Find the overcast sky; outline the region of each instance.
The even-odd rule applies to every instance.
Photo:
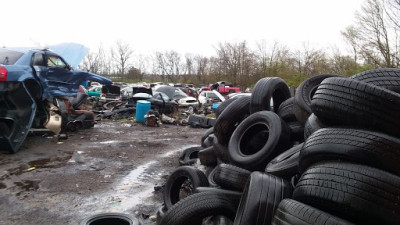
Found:
[[[23,46],[43,46],[66,42],[73,42],[82,44],[95,51],[101,44],[108,49],[118,40],[128,43],[137,55],[141,54],[146,55],[159,51],[174,50],[182,54],[186,53],[199,54],[206,56],[215,55],[214,47],[223,42],[237,43],[245,40],[249,43],[250,47],[263,40],[269,43],[276,41],[291,48],[300,48],[303,42],[319,48],[344,45],[343,39],[339,32],[355,22],[355,11],[359,10],[364,0],[139,0],[57,0],[10,0],[1,2],[1,30],[0,45],[12,47]]]

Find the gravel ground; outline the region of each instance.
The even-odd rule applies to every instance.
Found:
[[[15,154],[0,154],[0,224],[14,225],[18,224],[39,224],[43,225],[66,224],[77,224],[85,218],[98,213],[109,212],[127,213],[140,219],[145,224],[156,224],[151,220],[162,203],[162,186],[170,172],[178,166],[178,158],[181,151],[188,147],[200,145],[200,141],[205,129],[163,124],[159,127],[147,127],[141,124],[129,122],[100,121],[93,129],[82,130],[68,134],[68,139],[60,140],[48,134],[37,134],[28,136],[19,152]]]

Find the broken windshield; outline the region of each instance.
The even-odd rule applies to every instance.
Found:
[[[19,52],[0,48],[0,64],[7,65],[11,65],[15,63],[23,54],[24,53]]]

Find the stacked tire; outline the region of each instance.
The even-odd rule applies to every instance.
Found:
[[[218,111],[218,115],[214,127],[207,130],[201,140],[201,146],[197,151],[198,162],[207,169],[203,172],[197,168],[187,169],[199,165],[183,166],[184,170],[193,170],[190,175],[183,175],[182,171],[173,173],[170,177],[176,179],[178,173],[191,181],[191,196],[182,199],[176,198],[174,204],[167,204],[167,210],[157,224],[202,224],[203,220],[214,221],[210,224],[389,224],[399,224],[400,218],[400,156],[400,86],[400,69],[378,69],[357,74],[350,78],[332,74],[325,74],[314,76],[304,81],[297,89],[294,97],[290,96],[289,89],[285,81],[278,77],[263,78],[257,82],[251,97],[245,96],[225,103]],[[175,187],[180,186],[184,182],[182,177]],[[165,196],[172,196],[167,186]]]

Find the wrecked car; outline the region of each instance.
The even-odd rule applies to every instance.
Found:
[[[63,116],[61,115],[60,111],[68,112],[74,109],[66,97],[71,96],[77,96],[78,89],[84,81],[95,81],[104,84],[112,84],[111,80],[93,73],[76,70],[59,54],[48,49],[42,49],[26,48],[16,49],[0,48],[0,150],[7,151],[13,153],[18,150],[29,132],[30,128],[40,128],[45,127],[57,134],[61,132]],[[59,109],[65,106],[65,110]],[[70,56],[72,54],[63,53]]]
[[[179,107],[196,108],[200,107],[199,106],[199,103],[197,99],[191,96],[189,96],[185,93],[179,89],[176,89],[174,95],[173,94],[173,99],[177,101],[179,105]]]
[[[165,114],[172,114],[177,112],[178,110],[178,103],[174,100],[168,97],[169,96],[162,92],[155,92],[151,95],[147,93],[137,93],[132,96],[132,97],[128,98],[128,103],[126,106],[127,108],[131,107],[135,107],[138,100],[146,100],[150,102],[151,104],[151,109],[152,109],[159,112],[160,114],[164,113]]]

